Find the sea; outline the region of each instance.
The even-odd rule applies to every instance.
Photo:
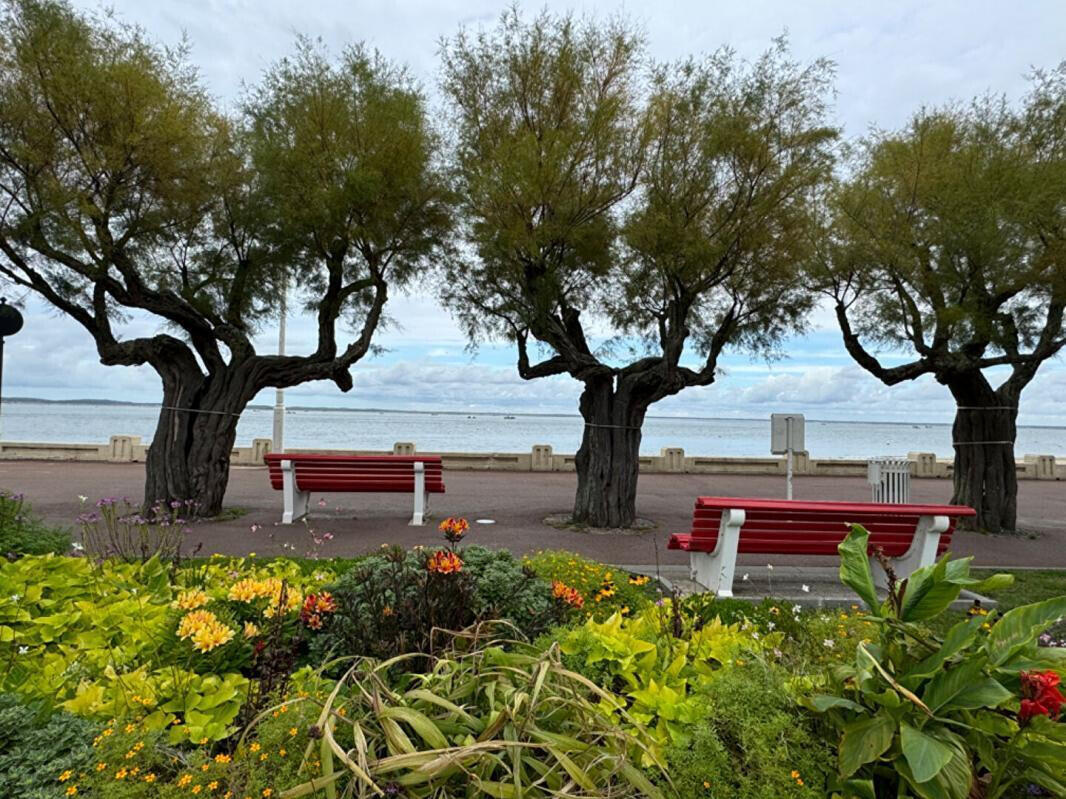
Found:
[[[583,425],[580,416],[490,413],[416,412],[311,408],[287,408],[285,418],[284,445],[291,448],[390,450],[396,441],[413,442],[422,452],[528,452],[534,444],[550,444],[557,453],[574,453],[580,444]],[[69,443],[106,443],[112,434],[140,435],[146,444],[152,440],[159,406],[123,404],[91,404],[4,401],[0,423],[0,440]],[[861,458],[900,455],[913,451],[933,452],[945,458],[953,454],[950,424],[861,421],[824,421],[808,418],[805,425],[807,451],[815,458]],[[663,417],[652,416],[644,421],[641,454],[659,454],[662,447],[682,447],[688,455],[748,457],[761,457],[770,455],[770,419]],[[1018,458],[1025,454],[1050,454],[1066,458],[1066,427],[1020,426],[1015,451]],[[243,413],[238,425],[237,445],[248,446],[254,438],[271,438],[273,408],[252,406]]]

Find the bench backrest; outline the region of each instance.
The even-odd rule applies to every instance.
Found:
[[[742,553],[837,555],[837,547],[847,534],[850,524],[862,524],[870,533],[870,548],[882,547],[887,556],[901,557],[910,546],[920,516],[949,516],[949,528],[939,537],[938,554],[948,550],[958,517],[975,516],[975,511],[967,506],[836,502],[816,502],[724,497],[701,497],[696,500],[691,536],[694,542],[699,541],[701,550],[717,541],[722,510],[733,508],[745,510],[745,521],[740,531],[738,551]]]
[[[315,492],[385,492],[412,493],[414,489],[414,462],[423,462],[425,487],[428,493],[444,493],[441,456],[420,455],[410,456],[368,456],[324,455],[297,453],[268,453],[265,457],[272,487],[280,491],[283,486],[281,460],[290,460],[293,464],[297,488],[302,491]]]

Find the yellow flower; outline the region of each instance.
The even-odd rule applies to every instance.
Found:
[[[209,790],[213,791],[217,789],[219,784],[217,780],[212,780],[214,781],[209,782],[207,786]]]
[[[136,725],[132,723],[125,724],[124,733],[130,733],[136,729]],[[134,697],[134,701],[136,701],[138,697]]]
[[[704,782],[703,780],[703,787],[706,789],[710,789],[711,785],[709,781],[705,780]]]
[[[800,777],[800,773],[796,770],[792,770],[789,776],[793,779],[797,779]]]
[[[205,772],[209,770],[210,767],[209,764],[204,763],[206,764],[201,765],[201,770]]]
[[[250,744],[249,749],[251,752],[255,752],[259,751],[260,747],[260,745],[258,742],[254,742]]]
[[[77,785],[71,785],[66,789],[65,794],[68,796],[73,796],[77,794],[78,790]]]
[[[197,794],[201,793],[202,789],[201,785],[198,784],[193,786],[190,790],[192,794]]]
[[[184,610],[194,610],[203,606],[209,603],[210,599],[206,592],[199,590],[190,590],[179,593],[175,604],[177,608]]]
[[[287,750],[283,747],[279,749],[279,756],[284,758],[287,754]]]
[[[243,632],[244,638],[251,639],[255,637],[259,634],[259,628],[253,622],[244,622]]]
[[[73,772],[70,770],[66,770],[60,774],[57,781],[63,782],[67,781],[73,776]]]
[[[272,796],[273,792],[274,791],[270,788],[265,788],[262,792],[262,796],[264,797],[268,797]]]
[[[193,633],[192,638],[193,648],[204,653],[208,652],[231,641],[234,636],[234,631],[229,627],[219,623],[214,625],[206,626]]]
[[[227,754],[219,754],[214,757],[215,762],[220,763],[229,763],[231,760],[231,756]]]
[[[192,780],[192,776],[187,774],[183,774],[177,781],[178,787],[184,787],[189,784]]]
[[[156,781],[156,775],[153,773],[148,773],[143,777],[143,781],[147,783],[152,783]]]
[[[133,766],[135,767],[131,768],[129,772],[130,776],[136,776],[139,772],[139,767]]]
[[[115,773],[114,778],[116,780],[123,780],[128,774],[128,770],[125,768],[121,768]]]
[[[267,760],[268,756],[266,753],[262,753],[259,757],[259,761],[262,762]]]
[[[107,763],[103,762],[98,762],[95,768],[99,772],[105,770],[107,767]]]
[[[289,731],[289,736],[294,737],[298,734],[298,730],[296,727],[292,727]]]

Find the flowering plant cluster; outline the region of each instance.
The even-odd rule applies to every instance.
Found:
[[[182,617],[177,630],[178,637],[183,640],[190,639],[194,649],[200,652],[206,653],[233,640],[235,633],[233,629],[220,621],[215,614],[207,610],[195,610]]]
[[[438,529],[443,533],[447,541],[454,545],[459,543],[469,529],[469,524],[465,518],[453,517],[449,517],[441,522]]]
[[[581,609],[584,605],[584,598],[578,590],[557,580],[552,581],[552,589],[553,597],[576,609]]]
[[[1045,716],[1052,720],[1057,719],[1066,700],[1060,689],[1060,675],[1054,671],[1047,670],[1040,672],[1021,672],[1020,676],[1022,695],[1018,717],[1020,724],[1025,725],[1037,716]]]
[[[657,582],[646,575],[621,573],[616,569],[572,553],[545,551],[525,557],[522,561],[534,574],[550,582],[559,582],[576,590],[585,600],[580,608],[581,612],[602,620],[624,608],[636,612],[652,603],[662,595]]]
[[[335,600],[329,592],[322,592],[318,594],[308,593],[300,612],[300,620],[306,626],[315,630],[321,629],[323,624],[323,615],[335,613],[337,606]]]
[[[442,550],[438,550],[427,560],[426,567],[428,572],[445,575],[452,574],[457,574],[462,571],[463,566],[463,562],[459,555],[454,552]]]

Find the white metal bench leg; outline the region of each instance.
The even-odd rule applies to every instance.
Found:
[[[690,564],[692,579],[720,597],[733,597],[732,589],[735,571],[740,531],[745,519],[745,511],[740,509],[729,509],[722,512],[716,549],[712,553],[690,552]]]
[[[282,524],[290,524],[306,515],[308,510],[310,494],[299,490],[296,485],[296,477],[293,462],[288,460],[282,460],[280,464],[283,480],[283,494],[284,508],[282,520]]]
[[[423,462],[418,461],[413,464],[414,468],[414,504],[413,515],[410,526],[420,526],[424,524],[427,502],[427,496],[425,488],[425,475]]]
[[[903,580],[919,568],[935,563],[937,550],[941,533],[946,532],[949,526],[949,517],[940,515],[932,516],[925,515],[919,518],[912,542],[906,553],[898,558],[889,558],[898,579]],[[888,589],[888,580],[885,571],[875,558],[871,556],[870,563],[875,585],[883,589]]]

